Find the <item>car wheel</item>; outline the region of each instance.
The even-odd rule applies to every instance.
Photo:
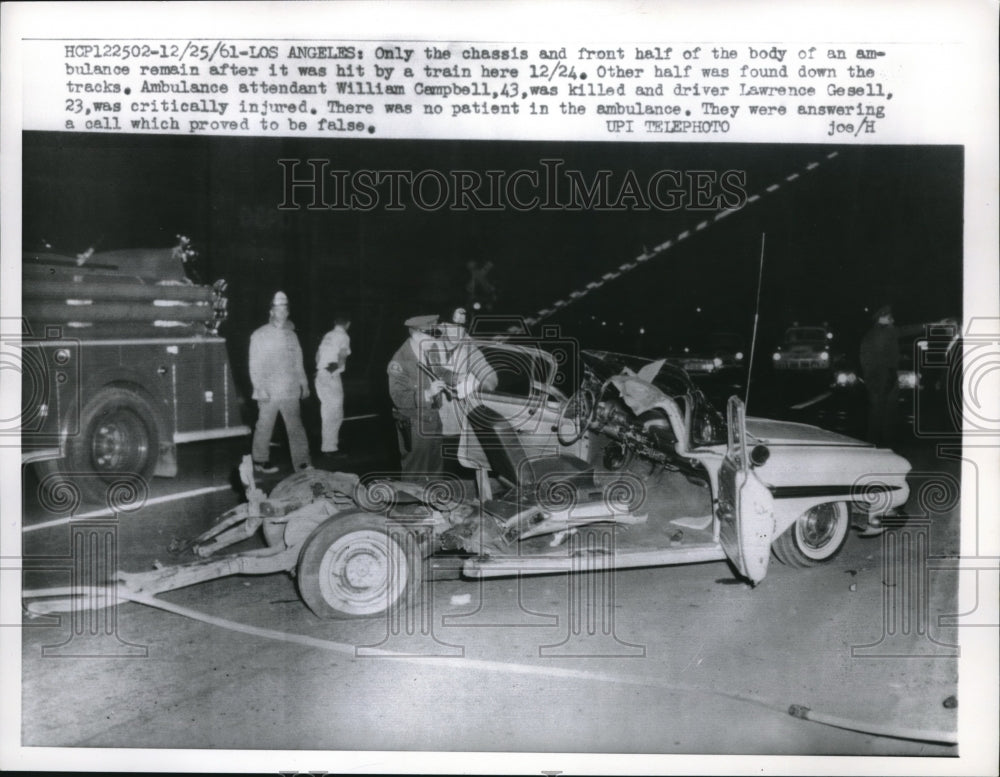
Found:
[[[362,514],[330,519],[318,527],[304,544],[298,564],[297,579],[302,598],[313,613],[322,618],[344,617],[349,618],[377,615],[409,599],[419,590],[423,576],[423,561],[416,536],[405,528],[388,522],[379,516]]]
[[[108,487],[126,475],[136,476],[147,484],[156,466],[159,442],[157,426],[150,406],[140,394],[132,390],[119,387],[108,387],[97,393],[85,406],[80,414],[79,433],[67,438],[66,455],[62,460],[51,462],[49,473],[58,472],[57,477],[45,479],[52,484],[61,481],[73,484],[83,496],[96,500],[106,500]]]
[[[849,512],[846,502],[831,502],[814,506],[797,519],[772,545],[772,551],[779,561],[789,566],[800,568],[814,566],[828,561],[836,556],[842,549],[847,537],[849,526]]]

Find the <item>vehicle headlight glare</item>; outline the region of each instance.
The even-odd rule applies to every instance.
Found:
[[[740,361],[744,358],[744,354],[741,352],[737,352],[735,355],[735,359],[739,361]]]
[[[714,357],[712,364],[713,363],[714,367],[718,368],[722,366],[722,359],[718,357]]]
[[[781,354],[777,352],[775,352],[772,357],[774,361],[779,361],[781,358]]]
[[[820,353],[819,358],[823,361],[828,361],[829,359],[829,353],[825,351]]]

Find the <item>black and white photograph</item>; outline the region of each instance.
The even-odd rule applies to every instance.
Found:
[[[106,752],[114,769],[204,768],[197,756],[240,750],[244,759],[216,770],[279,768],[369,771],[642,771],[713,770],[709,757],[811,757],[800,768],[945,773],[984,744],[968,737],[964,691],[981,668],[967,639],[996,633],[995,475],[969,452],[996,448],[996,249],[966,231],[981,163],[963,142],[865,140],[866,123],[812,138],[626,137],[392,137],[376,133],[207,132],[133,123],[123,132],[81,117],[60,128],[18,130],[17,223],[4,215],[4,282],[16,277],[20,293],[2,312],[4,394],[19,387],[20,407],[3,406],[4,479],[20,496],[5,495],[5,578],[20,586],[3,654],[5,676],[16,675],[18,719],[5,715],[3,738],[23,752]],[[755,761],[735,758],[724,768],[739,773]]]

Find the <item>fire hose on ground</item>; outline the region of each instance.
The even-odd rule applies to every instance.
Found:
[[[785,705],[742,695],[665,681],[658,678],[613,675],[609,673],[454,657],[423,657],[370,649],[368,655],[390,657],[397,661],[454,669],[537,676],[663,689],[669,692],[716,696],[789,715],[798,719],[864,734],[945,745],[958,745],[957,733],[932,729],[924,729],[863,721],[822,713],[800,704]],[[144,593],[131,591],[119,584],[84,594],[70,586],[22,591],[23,599],[62,598],[55,602],[38,605],[24,604],[30,614],[42,615],[65,610],[72,606],[99,609],[129,601],[145,605],[211,625],[247,635],[354,656],[357,646],[284,631],[250,625],[215,616]]]

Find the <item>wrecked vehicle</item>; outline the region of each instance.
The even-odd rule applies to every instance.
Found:
[[[583,352],[588,365],[579,405],[594,408],[585,415],[589,431],[613,440],[604,447],[602,464],[611,469],[644,460],[687,475],[690,480],[709,484],[721,535],[766,533],[774,556],[788,565],[803,567],[828,561],[840,551],[852,524],[867,534],[880,530],[881,520],[905,504],[909,492],[906,477],[911,465],[893,451],[810,425],[746,416],[741,400],[731,396],[724,419],[683,371],[663,362],[601,352]],[[731,489],[748,488],[759,502],[756,507],[774,519],[748,519],[758,527],[748,531],[746,517]],[[766,572],[767,558],[757,553],[758,569],[741,568],[735,550],[726,553],[743,575],[756,582]]]
[[[570,398],[555,387],[556,360],[544,351],[514,344],[482,343],[480,354],[499,371],[495,389],[470,396],[458,456],[477,471],[477,495],[470,495],[457,478],[440,477],[421,483],[316,470],[298,472],[282,481],[267,496],[255,485],[249,457],[240,468],[248,500],[220,517],[211,529],[177,549],[193,551],[199,561],[135,573],[119,572],[117,577],[129,592],[152,594],[228,575],[292,572],[304,602],[318,617],[368,617],[412,601],[436,557],[456,558],[466,578],[585,571],[729,560],[739,575],[755,584],[765,578],[771,553],[790,566],[805,567],[829,561],[842,549],[853,520],[868,532],[907,501],[909,462],[889,451],[811,426],[747,417],[740,399],[730,398],[725,418],[711,406],[683,371],[666,363],[604,352],[584,352],[581,384]],[[221,556],[218,552],[259,533],[267,547]]]

